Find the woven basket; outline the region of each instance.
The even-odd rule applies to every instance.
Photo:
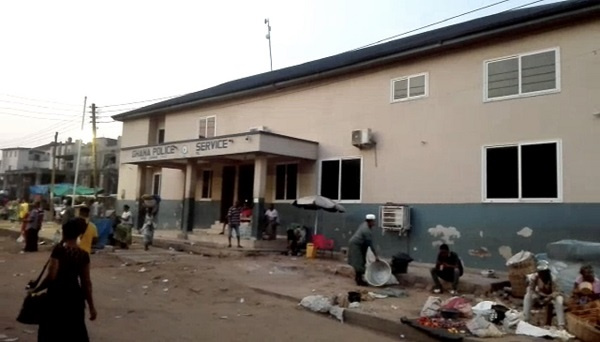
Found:
[[[511,284],[512,291],[512,295],[518,298],[522,298],[525,296],[527,288],[527,280],[526,275],[536,272],[536,266],[535,259],[532,257],[517,263],[513,264],[509,266],[508,277]]]
[[[567,313],[566,318],[567,328],[570,333],[574,335],[580,340],[584,342],[596,342],[600,341],[600,330],[597,329],[592,325],[588,323],[571,313]]]
[[[596,325],[596,324],[600,323],[600,305],[599,301],[593,301],[585,305],[571,305],[569,308],[572,315],[576,316],[579,320],[584,321],[592,325]]]

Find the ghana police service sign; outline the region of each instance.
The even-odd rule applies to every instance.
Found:
[[[129,148],[123,148],[121,155],[123,163],[130,163],[159,160],[172,160],[208,156],[214,156],[237,153],[249,152],[255,148],[248,141],[243,139],[246,144],[236,144],[236,138],[221,138],[223,139],[200,140],[170,143],[158,145]]]

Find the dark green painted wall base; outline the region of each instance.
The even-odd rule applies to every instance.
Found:
[[[563,239],[575,239],[600,242],[600,203],[589,204],[422,204],[411,206],[411,222],[412,228],[408,236],[401,237],[396,233],[383,233],[379,227],[374,230],[375,243],[382,256],[389,257],[398,252],[408,252],[416,261],[434,263],[439,243],[446,242],[462,257],[466,267],[483,268],[493,268],[497,270],[506,270],[505,258],[500,254],[500,250],[510,250],[513,254],[525,249],[535,253],[545,252],[545,247],[549,243]],[[344,204],[347,212],[342,214],[319,212],[319,232],[334,240],[338,248],[343,247],[367,214],[372,213],[378,216],[379,204]],[[282,227],[286,227],[291,223],[298,223],[313,227],[316,212],[299,209],[289,204],[276,204],[276,209],[280,212]],[[220,201],[194,202],[194,227],[209,228],[219,217]],[[182,206],[183,201],[168,201],[162,200],[159,216],[159,228],[181,228]],[[134,201],[121,201],[120,205],[129,203],[133,210],[137,211]],[[489,255],[480,252],[485,249]]]

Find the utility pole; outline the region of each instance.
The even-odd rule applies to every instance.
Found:
[[[271,29],[270,22],[268,18],[264,21],[267,26],[268,30],[268,32],[266,36],[266,38],[269,42],[269,46],[270,64],[270,68],[271,72],[273,69],[272,64],[272,60],[271,41],[271,34],[270,36]]]
[[[77,156],[77,160],[75,166],[75,171],[73,188],[72,197],[73,197],[72,202],[73,200],[72,205],[75,205],[76,187],[77,187],[79,171],[79,166],[81,158],[81,153],[83,134],[84,125],[86,114],[86,110],[87,96],[85,96],[84,99],[82,118],[81,127],[81,136],[79,140]]]
[[[55,186],[56,168],[56,153],[58,136],[58,132],[55,132],[55,133],[52,152],[52,170],[51,177],[50,198],[50,212],[52,216],[53,220],[55,216],[54,211],[54,190]]]
[[[93,168],[93,180],[94,196],[96,196],[96,192],[98,180],[97,175],[97,158],[96,147],[97,149],[96,142],[96,105],[93,103],[91,107],[92,111],[92,131],[93,129],[92,146]]]

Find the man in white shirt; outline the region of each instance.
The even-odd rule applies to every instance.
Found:
[[[91,218],[94,219],[98,217],[99,215],[99,204],[98,200],[93,200],[93,202],[91,206]]]
[[[275,240],[277,235],[277,227],[280,223],[278,211],[275,209],[273,204],[269,205],[269,209],[265,212],[265,216],[267,224],[266,231],[269,240]]]

